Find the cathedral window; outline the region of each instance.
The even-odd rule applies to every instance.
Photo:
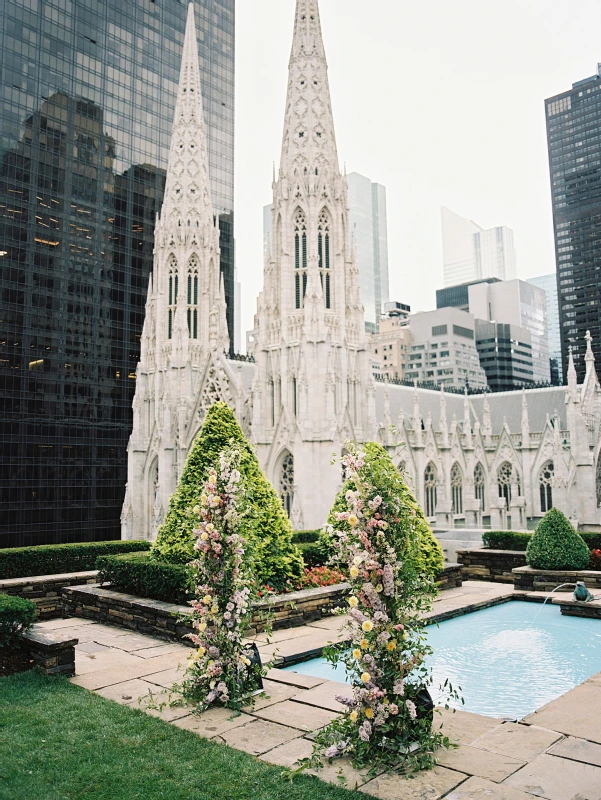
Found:
[[[325,297],[325,305],[326,309],[331,309],[331,280],[329,271],[330,269],[330,219],[327,213],[324,209],[320,215],[318,222],[318,257],[320,276],[322,287]]]
[[[198,257],[194,254],[190,259],[188,264],[187,287],[187,320],[189,336],[194,339],[198,338],[198,278],[199,262]]]
[[[289,516],[291,515],[294,490],[294,460],[292,454],[287,453],[282,462],[280,476],[280,495],[283,506]]]
[[[539,475],[539,488],[540,496],[541,512],[545,513],[551,509],[553,505],[552,492],[552,486],[554,475],[554,463],[550,460],[542,468]]]
[[[459,464],[455,463],[451,470],[451,486],[452,510],[454,514],[463,514],[463,476]]]
[[[295,308],[300,310],[303,306],[303,301],[306,294],[307,280],[307,228],[306,219],[302,211],[298,209],[295,219],[295,238],[294,242],[295,250]]]
[[[430,462],[427,466],[424,473],[424,490],[425,510],[426,516],[430,518],[435,516],[437,500],[437,471],[435,466]]]
[[[174,256],[172,254],[168,260],[168,338],[172,339],[173,325],[177,303],[178,289],[178,279],[177,262]]]
[[[483,512],[486,508],[485,479],[485,474],[482,466],[479,462],[474,469],[474,488],[475,498],[481,501],[481,509]]]
[[[504,498],[506,507],[509,508],[512,495],[511,490],[512,474],[513,470],[511,464],[508,462],[504,462],[499,468],[497,473],[499,497]]]
[[[292,408],[294,417],[298,416],[297,415],[297,378],[293,376],[292,381]]]

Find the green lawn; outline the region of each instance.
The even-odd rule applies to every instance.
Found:
[[[138,800],[305,800],[364,800],[364,794],[325,784],[309,776],[299,775],[291,783],[282,768],[269,766],[244,753],[202,739],[136,710],[120,706],[73,685],[60,678],[48,678],[35,672],[0,679],[0,800]]]

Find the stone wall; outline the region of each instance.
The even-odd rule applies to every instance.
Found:
[[[601,619],[601,602],[597,601],[585,602],[580,602],[572,600],[567,600],[554,598],[552,602],[560,607],[561,615],[576,616],[583,618],[596,619]]]
[[[548,591],[554,589],[563,584],[574,584],[578,581],[584,582],[587,587],[592,590],[596,589],[601,590],[601,571],[581,570],[564,571],[560,570],[549,571],[545,570],[537,570],[526,565],[513,570],[515,589],[525,591]]]
[[[526,564],[525,552],[505,550],[479,549],[458,551],[457,555],[464,579],[485,581],[489,582],[514,583],[513,570]]]
[[[36,667],[48,675],[58,675],[71,676],[75,675],[75,647],[78,643],[78,639],[70,637],[68,633],[63,633],[59,631],[49,632],[35,626],[23,636],[23,646],[30,654]]]
[[[97,571],[82,572],[44,576],[37,576],[0,580],[0,593],[16,596],[31,600],[37,605],[37,615],[39,619],[49,619],[62,616],[63,611],[62,588],[96,583]]]

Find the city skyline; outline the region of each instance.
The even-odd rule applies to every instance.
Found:
[[[544,99],[594,72],[601,53],[592,33],[601,18],[601,10],[589,1],[574,7],[565,0],[556,4],[552,21],[542,0],[535,0],[526,10],[516,1],[506,4],[502,18],[495,17],[495,40],[488,35],[493,14],[471,0],[462,0],[452,12],[440,3],[435,16],[421,8],[407,8],[382,0],[378,14],[366,16],[358,0],[347,0],[343,16],[336,0],[323,0],[321,12],[333,91],[335,123],[341,132],[339,146],[341,163],[388,188],[390,297],[401,296],[417,311],[435,308],[434,291],[443,285],[440,208],[443,204],[489,228],[505,225],[515,230],[519,278],[525,279],[554,272],[555,264],[545,125]],[[238,273],[242,284],[242,329],[251,329],[255,305],[255,286],[262,281],[262,207],[269,199],[273,161],[278,167],[279,136],[285,91],[282,73],[289,56],[287,36],[280,35],[292,27],[293,4],[274,0],[261,0],[237,9],[237,88],[236,197]],[[356,19],[362,19],[362,59],[356,57]],[[398,97],[401,90],[406,103],[386,102],[386,97]],[[410,31],[398,48],[398,31]],[[428,103],[422,91],[428,85]]]

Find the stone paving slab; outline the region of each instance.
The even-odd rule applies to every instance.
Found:
[[[337,615],[328,617],[308,623],[308,627],[333,631],[334,630],[340,630],[347,621],[349,616],[345,614],[343,615]]]
[[[75,653],[75,671],[77,677],[95,673],[100,671],[113,670],[117,671],[123,668],[130,667],[136,667],[141,660],[134,656],[128,653],[110,648],[102,652],[92,653],[87,653],[78,649]]]
[[[181,665],[180,667],[175,667],[158,672],[149,674],[144,676],[144,680],[151,684],[169,689],[175,684],[181,681],[185,672],[185,666]]]
[[[260,759],[268,763],[292,769],[298,768],[298,761],[310,757],[313,751],[313,743],[305,738],[296,738],[276,747],[260,756]]]
[[[302,731],[261,719],[256,719],[247,724],[225,732],[220,736],[226,744],[256,756],[261,755],[286,742],[302,736]]]
[[[524,761],[533,760],[537,755],[546,750],[554,743],[561,739],[562,735],[556,732],[535,726],[529,726],[512,723],[506,723],[494,728],[472,742],[473,747],[496,752]]]
[[[445,796],[445,800],[532,800],[532,795],[504,784],[496,784],[485,779],[477,777],[471,777],[452,791],[451,793]]]
[[[326,678],[317,678],[290,670],[270,669],[267,673],[267,678],[272,681],[289,685],[305,689],[310,689],[326,682]]]
[[[195,651],[191,648],[175,643],[171,644],[163,643],[161,645],[153,646],[135,651],[135,655],[140,658],[152,658],[173,653],[178,653],[182,661],[187,660],[190,654]]]
[[[75,650],[84,653],[97,653],[105,651],[112,649],[105,645],[99,644],[93,641],[80,644],[75,645]]]
[[[596,744],[580,739],[572,737],[567,737],[548,750],[549,754],[601,767],[601,745]]]
[[[577,737],[601,743],[601,683],[586,682],[582,684],[531,714],[524,719],[526,723],[535,725]]]
[[[308,635],[301,638],[290,639],[271,644],[261,645],[259,649],[264,660],[269,660],[273,658],[280,659],[285,659],[303,653],[309,653],[320,650],[328,645],[337,641],[339,637],[337,631],[323,630],[315,628]]]
[[[172,654],[151,659],[140,659],[124,653],[124,657],[131,659],[135,662],[127,666],[105,668],[78,675],[70,680],[77,685],[91,690],[95,690],[134,679],[154,675],[160,672],[175,668],[177,661]]]
[[[450,739],[454,744],[471,744],[486,733],[497,728],[503,724],[501,720],[483,716],[460,710],[455,711],[439,708],[434,717],[434,726],[437,730],[442,724],[442,733]]]
[[[302,703],[288,700],[251,712],[256,717],[292,727],[307,732],[311,732],[326,726],[337,716],[335,712]]]
[[[350,687],[346,684],[333,681],[327,681],[318,686],[295,695],[292,699],[294,701],[311,705],[331,710],[337,712],[344,711],[345,707],[335,699],[336,694],[341,694],[348,696],[352,693]]]
[[[248,711],[257,711],[282,702],[288,700],[299,692],[297,687],[275,682],[264,678],[263,682],[264,694],[255,696],[253,705],[243,710]]]
[[[254,638],[245,640],[249,642],[256,642],[260,647],[270,643],[276,643],[305,637],[309,635],[313,632],[309,626],[301,626],[296,628],[282,629],[274,631],[270,634],[265,633],[257,634]]]
[[[418,773],[415,777],[406,777],[401,775],[388,773],[380,776],[360,786],[359,791],[383,800],[437,800],[465,781],[469,776],[438,765],[431,770]]]
[[[140,679],[135,679],[100,689],[95,692],[95,693],[107,699],[109,699],[123,705],[136,705],[140,697],[146,696],[151,688],[148,683]]]
[[[215,708],[207,710],[200,715],[193,714],[177,719],[173,723],[176,727],[191,731],[204,738],[212,738],[218,736],[222,736],[227,732],[252,722],[253,718],[245,713],[237,714],[229,709],[219,708]]]
[[[527,759],[518,759],[498,753],[481,749],[465,744],[456,749],[442,750],[439,755],[439,763],[443,766],[456,770],[469,775],[485,778],[495,783],[499,783],[525,765]]]
[[[66,628],[79,627],[87,625],[93,625],[95,624],[93,620],[89,620],[73,617],[63,619],[54,619],[42,621],[35,623],[40,627],[49,630],[57,630]]]
[[[558,758],[552,755],[542,754],[529,764],[507,779],[506,784],[533,795],[551,800],[601,800],[601,768],[563,758]]]

